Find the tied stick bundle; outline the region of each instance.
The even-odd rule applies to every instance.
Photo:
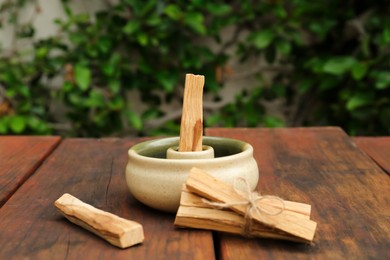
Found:
[[[244,193],[232,186],[216,179],[203,170],[196,168],[192,168],[182,191],[180,204],[175,221],[175,226],[213,230],[242,235],[250,237],[260,237],[280,239],[306,243],[312,242],[315,234],[317,223],[310,219],[311,206],[307,204],[283,200],[265,196],[257,200],[253,203],[257,210],[250,210],[249,200]]]

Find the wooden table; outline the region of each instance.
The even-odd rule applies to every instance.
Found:
[[[349,138],[340,128],[326,127],[324,128],[258,129],[237,128],[233,129],[206,129],[206,135],[229,137],[246,141],[253,145],[255,158],[260,168],[260,181],[257,189],[264,194],[275,194],[287,199],[312,204],[312,219],[318,222],[317,234],[312,245],[262,239],[247,239],[232,235],[199,230],[175,229],[173,225],[174,215],[153,210],[137,202],[128,192],[124,177],[128,148],[144,139],[61,139],[57,137],[18,137],[0,136],[0,245],[0,259],[102,259],[106,258],[141,259],[294,259],[390,259],[390,137],[372,138]],[[62,217],[52,205],[65,191],[94,206],[132,220],[142,223],[146,238],[144,244],[126,249],[119,249],[86,231],[72,224]]]

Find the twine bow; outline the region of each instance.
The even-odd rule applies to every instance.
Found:
[[[257,192],[252,192],[249,184],[246,179],[241,177],[236,177],[233,182],[233,187],[236,192],[242,195],[245,199],[242,201],[233,202],[229,203],[224,203],[214,202],[204,199],[202,199],[203,202],[215,208],[222,209],[240,205],[246,205],[246,212],[244,217],[245,221],[242,232],[242,235],[248,237],[251,235],[253,222],[253,218],[254,214],[255,214],[261,218],[263,214],[270,216],[275,216],[281,214],[285,209],[285,205],[284,201],[280,197],[271,195],[261,195]],[[264,199],[269,199],[274,200],[280,202],[281,206],[278,210],[274,211],[267,210],[266,208],[261,207],[256,203]],[[237,188],[239,187],[238,182],[244,182],[245,187],[243,191]]]

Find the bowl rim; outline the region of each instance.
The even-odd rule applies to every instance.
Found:
[[[241,159],[248,156],[253,156],[253,148],[250,144],[240,140],[225,137],[205,136],[202,137],[203,145],[211,146],[216,150],[211,144],[214,142],[220,143],[224,142],[233,145],[233,144],[241,150],[240,152],[229,155],[212,158],[204,158],[198,159],[194,158],[188,159],[172,159],[153,157],[143,155],[139,154],[144,150],[141,149],[151,149],[163,145],[167,147],[167,149],[173,146],[177,146],[179,142],[180,137],[176,136],[174,137],[167,137],[154,139],[141,142],[134,145],[128,150],[128,154],[129,158],[131,158],[147,162],[170,163],[186,164],[191,163],[204,162],[206,161],[210,163],[213,162],[213,163],[222,162],[226,160],[235,160]]]

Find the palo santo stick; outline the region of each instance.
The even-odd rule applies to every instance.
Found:
[[[243,234],[243,232],[245,221],[244,217],[231,211],[212,208],[212,206],[203,202],[201,197],[189,192],[184,185],[181,195],[180,206],[177,213],[174,224],[177,226],[182,227],[202,229],[220,231],[235,234]],[[249,235],[255,237],[280,239],[299,242],[307,242],[307,241],[283,232],[277,232],[271,228],[256,222],[252,224]],[[297,216],[308,219],[311,212],[306,212],[306,214],[298,213],[291,211],[291,214],[297,214]],[[285,211],[289,209],[296,202],[291,202],[291,205],[288,201],[284,201],[286,205]],[[293,211],[296,208],[292,207]]]
[[[245,218],[231,211],[221,210],[215,209],[194,207],[180,206],[175,219],[175,226],[202,229],[218,231],[242,235],[243,226],[245,225]],[[280,231],[278,232],[259,223],[253,223],[250,235],[254,237],[280,239],[298,242],[308,242],[308,241]]]
[[[113,245],[122,248],[126,248],[136,244],[142,243],[144,239],[143,227],[139,223],[122,218],[110,213],[103,211],[83,202],[72,195],[66,193],[63,195],[54,203],[58,210],[70,221],[88,230],[101,237]]]
[[[245,201],[247,199],[242,196],[230,185],[216,179],[202,170],[194,167],[191,170],[186,183],[188,190],[200,196],[215,202],[230,204],[229,208],[233,211],[243,216],[246,214],[247,209],[247,205],[238,205],[234,203]],[[252,214],[252,219],[265,225],[303,239],[307,241],[311,241],[313,240],[317,224],[311,220],[302,218],[288,213],[288,211],[282,211],[279,215],[257,214]],[[269,211],[272,206],[268,205],[262,205],[262,208]]]
[[[203,120],[203,108],[202,95],[203,97],[204,76],[199,75],[186,74],[183,104],[181,121],[180,130],[180,135],[179,152],[202,151]]]
[[[184,184],[181,195],[180,206],[191,207],[209,208],[213,208],[213,206],[203,202],[201,197],[195,194],[190,192]],[[310,219],[311,209],[311,205],[303,203],[295,202],[293,201],[283,200],[284,204],[284,211],[289,211],[290,214],[295,214],[300,217]],[[276,208],[280,208],[280,203],[276,203],[275,201],[269,200],[263,200],[265,201],[257,202],[257,205],[260,207],[264,205],[264,204],[268,204]]]

